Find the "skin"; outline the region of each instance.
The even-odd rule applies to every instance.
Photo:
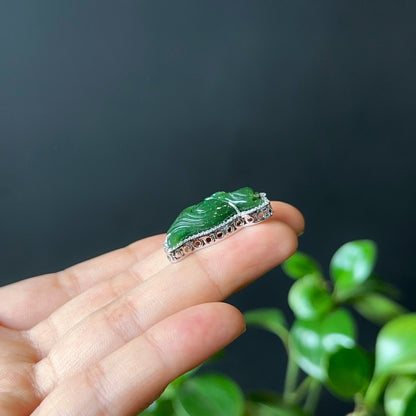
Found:
[[[164,235],[153,236],[59,272],[36,277],[0,288],[0,407],[2,416],[68,416],[135,415],[144,409],[161,394],[170,381],[198,365],[239,336],[245,329],[243,316],[236,308],[222,301],[234,292],[244,287],[292,255],[297,250],[297,236],[303,232],[304,220],[300,212],[292,206],[282,202],[273,202],[274,216],[263,223],[244,229],[222,242],[192,254],[177,264],[169,264],[162,249]]]

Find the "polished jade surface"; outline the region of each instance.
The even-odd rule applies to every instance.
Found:
[[[249,187],[245,187],[229,193],[222,191],[217,192],[206,198],[200,203],[189,207],[183,210],[176,219],[168,230],[166,242],[168,248],[174,248],[181,242],[187,238],[212,228],[238,213],[235,207],[240,211],[246,211],[261,205],[263,201],[259,193],[255,192]]]

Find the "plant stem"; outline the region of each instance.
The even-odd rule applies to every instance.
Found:
[[[308,394],[305,402],[304,409],[306,412],[312,415],[314,414],[318,403],[321,391],[321,384],[318,380],[314,379],[312,379],[310,383]]]
[[[388,376],[380,376],[373,379],[368,387],[367,391],[364,398],[364,403],[367,408],[371,409],[375,408],[388,380]]]
[[[283,399],[286,403],[291,401],[291,397],[296,387],[299,372],[299,368],[294,360],[291,356],[290,352],[288,352],[288,359],[286,373],[285,382],[284,386]]]
[[[301,382],[291,396],[290,401],[297,404],[301,402],[309,391],[309,387],[312,380],[313,380],[312,377],[308,376]]]

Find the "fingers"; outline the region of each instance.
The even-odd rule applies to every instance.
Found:
[[[212,303],[199,305],[179,312],[159,322],[143,334],[129,342],[113,353],[76,376],[69,378],[48,395],[32,416],[48,416],[56,413],[56,409],[65,408],[65,416],[80,415],[88,416],[113,415],[126,416],[136,414],[145,408],[158,397],[169,382],[202,362],[236,338],[244,329],[244,318],[233,306],[220,303]]]
[[[67,377],[91,365],[144,332],[159,321],[181,310],[197,304],[221,300],[240,288],[246,285],[283,261],[295,251],[297,246],[297,239],[293,229],[286,224],[278,221],[267,221],[254,227],[248,227],[222,242],[195,253],[178,263],[168,266],[137,287],[131,290],[84,320],[54,345],[47,357],[36,365],[36,372],[45,382],[48,390]],[[72,353],[76,344],[77,354]],[[53,373],[53,378],[47,379]]]
[[[6,328],[0,326],[0,368],[8,363],[14,363],[18,362],[31,363],[38,361],[40,359],[37,353],[26,341],[20,332]],[[1,372],[0,374],[0,381],[1,379]]]
[[[136,242],[128,246],[108,253],[76,265],[57,273],[53,273],[32,278],[0,288],[0,324],[13,329],[28,329],[46,317],[61,305],[99,282],[106,280],[126,269],[147,256],[161,246],[164,239],[164,235],[157,235]]]
[[[273,217],[278,220],[284,222],[288,225],[293,229],[297,236],[303,234],[305,227],[305,222],[304,218],[302,214],[298,209],[291,205],[287,203],[279,201],[272,201],[271,204],[274,212]]]
[[[95,311],[101,308],[156,273],[168,264],[160,243],[160,247],[143,259],[112,278],[105,280],[94,286],[65,304],[50,316],[48,320],[43,321],[31,330],[31,337],[36,340],[37,347],[42,354],[46,354],[50,349],[54,343],[79,322]],[[304,220],[302,215],[295,207],[283,202],[271,202],[274,210],[273,220],[285,222],[294,230],[296,234],[300,234],[304,228]]]
[[[107,280],[104,281],[94,286],[60,307],[47,318],[28,331],[27,335],[37,349],[40,356],[45,356],[56,342],[60,339],[72,328],[85,318],[143,282],[169,264],[163,249],[160,248],[128,269]]]
[[[136,242],[126,247],[103,255],[71,267],[63,271],[40,276],[0,288],[0,324],[7,327],[17,329],[28,329],[47,317],[55,310],[69,300],[92,287],[133,266],[161,247],[164,235],[157,235]],[[298,235],[303,232],[304,226],[303,216],[295,207],[283,202],[272,202],[275,219],[287,223]],[[159,264],[160,268],[164,267],[167,263],[160,254],[161,263]]]

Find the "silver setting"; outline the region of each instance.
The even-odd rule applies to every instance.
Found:
[[[244,227],[257,224],[269,218],[273,215],[273,211],[270,202],[267,198],[265,193],[260,193],[260,197],[264,201],[258,206],[246,211],[240,211],[234,206],[237,213],[233,216],[224,221],[218,225],[205,231],[195,234],[187,238],[174,247],[169,249],[167,246],[167,239],[163,244],[168,260],[173,263],[180,261],[189,254],[223,240]]]

